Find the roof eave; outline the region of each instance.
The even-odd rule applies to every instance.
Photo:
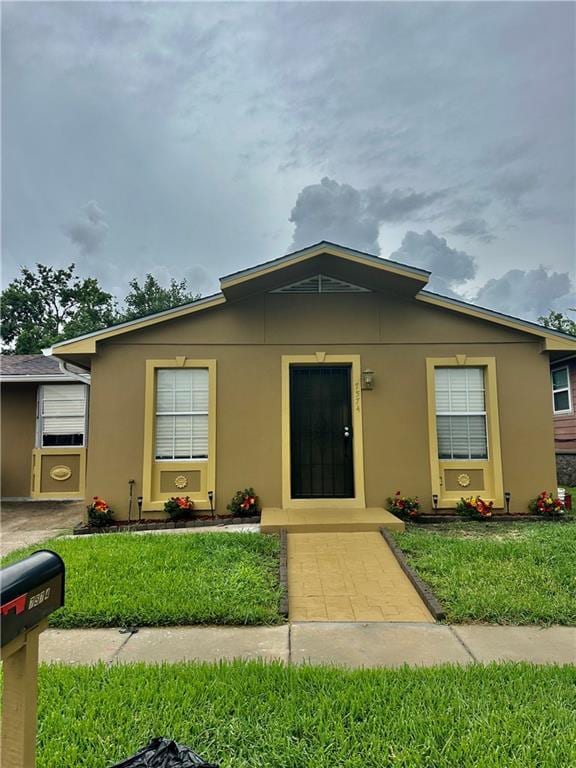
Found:
[[[43,354],[47,356],[54,356],[76,354],[95,354],[97,342],[131,331],[139,330],[164,320],[174,319],[222,304],[227,301],[221,292],[191,303],[116,325],[55,344],[42,350]]]
[[[51,383],[73,381],[75,377],[60,374],[48,375],[36,375],[32,374],[28,375],[24,374],[25,375],[0,375],[0,383]]]
[[[474,305],[451,297],[447,297],[427,291],[421,291],[415,298],[421,301],[479,318],[539,337],[543,340],[543,351],[576,351],[576,337],[515,317],[482,307],[478,307]]]

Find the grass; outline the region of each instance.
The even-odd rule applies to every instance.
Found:
[[[382,669],[350,671],[324,667],[290,667],[245,661],[215,665],[178,664],[161,666],[129,665],[85,667],[43,666],[40,672],[38,768],[105,768],[135,752],[154,736],[162,735],[180,741],[223,768],[500,768],[553,768],[576,765],[575,719],[576,695],[576,669],[572,667],[541,667],[524,664],[458,667]]]
[[[576,624],[576,523],[493,523],[469,522],[425,529],[412,527],[395,537],[410,563],[431,587],[443,605],[450,623],[481,622],[507,624]]]
[[[276,537],[245,533],[216,533],[181,535],[138,535],[126,533],[50,540],[40,546],[60,553],[66,564],[66,605],[50,617],[51,626],[63,628],[84,627],[181,625],[186,624],[269,624],[283,621],[278,612],[280,593],[278,570],[279,541]],[[39,546],[17,551],[4,559],[3,564],[15,561],[37,550]]]

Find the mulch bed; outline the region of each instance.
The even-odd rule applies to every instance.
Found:
[[[82,523],[76,526],[73,531],[73,535],[83,535],[97,533],[111,533],[137,531],[191,528],[210,526],[222,526],[256,524],[260,524],[260,515],[249,517],[240,517],[229,515],[214,516],[202,515],[190,520],[173,521],[169,520],[152,520],[148,519],[140,521],[118,521],[112,525],[103,527],[97,527]]]
[[[498,514],[488,518],[471,518],[456,514],[425,514],[405,520],[419,525],[426,524],[453,523],[460,523],[470,521],[493,523],[507,522],[511,523],[524,522],[563,522],[571,518],[566,515],[562,516],[536,515],[520,513],[522,514]]]

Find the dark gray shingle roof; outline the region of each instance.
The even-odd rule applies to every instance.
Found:
[[[0,355],[0,375],[5,376],[56,376],[60,375],[64,376],[59,367],[59,362],[57,358],[40,355]]]

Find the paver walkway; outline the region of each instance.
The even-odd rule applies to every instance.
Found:
[[[354,533],[288,533],[288,573],[289,615],[291,621],[369,621],[434,622],[433,618],[401,568],[379,532],[358,532]]]

